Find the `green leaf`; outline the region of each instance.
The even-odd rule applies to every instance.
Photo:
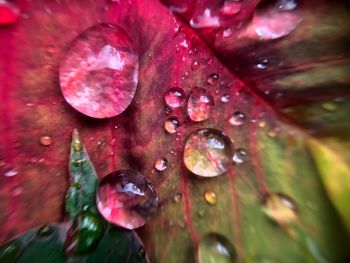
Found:
[[[342,217],[344,223],[347,227],[348,231],[350,231],[350,207],[349,203],[350,199],[350,168],[348,163],[344,159],[340,152],[337,152],[318,141],[310,139],[309,142],[309,148],[312,154],[320,174],[321,178],[329,196],[338,212]]]
[[[95,214],[97,213],[96,202],[95,200],[96,196],[96,189],[98,181],[95,169],[81,141],[77,130],[73,130],[72,139],[69,163],[70,183],[71,184],[68,190],[66,197],[66,211],[72,220],[76,221],[80,213],[88,211]]]
[[[46,226],[41,228],[37,228],[29,231],[0,247],[0,263],[26,263],[30,262],[41,263],[69,263],[73,262],[86,263],[104,262],[123,263],[145,263],[149,261],[147,257],[143,252],[143,246],[134,231],[127,231],[119,229],[113,226],[109,226],[97,247],[86,254],[72,257],[66,258],[65,253],[65,240],[67,233],[67,225],[63,224],[55,224],[57,225]]]

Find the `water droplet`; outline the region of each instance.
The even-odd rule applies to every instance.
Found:
[[[191,133],[186,142],[183,157],[185,166],[193,173],[199,176],[208,177],[214,177],[222,174],[226,172],[231,162],[232,152],[232,145],[231,141],[227,136],[227,135],[220,131],[215,129],[200,129]]]
[[[236,256],[235,250],[233,246],[229,240],[225,237],[219,234],[213,233],[209,233],[202,238],[199,243],[198,251],[198,255],[199,263],[210,263],[214,262],[227,263],[231,263],[235,262]]]
[[[259,125],[260,128],[262,128],[266,127],[266,122],[264,121],[260,121],[258,125]]]
[[[218,16],[214,16],[212,15],[212,11],[208,8],[206,8],[202,14],[195,17],[190,20],[190,25],[194,28],[201,28],[216,27],[220,27],[220,20]]]
[[[220,11],[222,15],[230,16],[234,15],[240,12],[242,3],[239,1],[226,0],[223,6]]]
[[[267,58],[261,58],[258,63],[257,66],[257,68],[262,69],[266,69],[268,66],[269,62]]]
[[[221,98],[221,102],[225,103],[229,102],[230,98],[230,94],[224,94]]]
[[[0,3],[0,25],[8,25],[13,23],[16,22],[19,17],[20,11],[17,6],[12,3],[5,0],[1,0]]]
[[[133,52],[132,42],[125,31],[118,27],[106,24],[98,24],[91,27],[82,33],[74,40],[63,61],[60,67],[60,72],[59,76],[61,89],[66,101],[77,110],[88,116],[96,118],[104,118],[116,116],[125,110],[130,104],[134,97],[136,91],[138,79],[138,59],[137,52]]]
[[[4,173],[4,176],[8,177],[12,177],[18,174],[18,171],[16,169],[12,169]]]
[[[198,61],[194,61],[191,66],[191,69],[194,71],[198,69],[199,67],[199,62]]]
[[[230,117],[229,121],[230,125],[234,126],[238,126],[242,125],[245,121],[246,117],[244,113],[237,111],[236,112],[235,111],[231,117]]]
[[[266,198],[265,203],[265,207],[264,211],[265,213],[270,219],[279,224],[284,225],[291,223],[296,221],[298,217],[298,209],[296,204],[294,200],[293,200],[288,196],[282,193],[272,193]]]
[[[215,193],[216,192],[208,191],[204,193],[204,197],[206,201],[209,205],[216,205],[217,201],[217,197]]]
[[[139,258],[141,259],[145,258],[146,254],[146,253],[143,247],[141,247],[138,249],[138,253],[137,253]]]
[[[8,263],[15,262],[16,257],[20,254],[20,245],[15,241],[11,241],[6,244],[1,246],[0,249],[0,262]]]
[[[97,196],[97,206],[102,216],[109,222],[127,229],[134,229],[143,226],[152,214],[157,210],[158,202],[158,197],[152,185],[148,179],[140,173],[134,170],[122,170],[111,173],[102,179],[99,184]]]
[[[244,163],[245,159],[247,155],[246,151],[244,149],[240,148],[239,148],[235,150],[234,149],[234,153],[232,159],[235,165],[236,164],[240,164]]]
[[[187,108],[188,115],[192,121],[198,122],[203,121],[208,119],[211,113],[212,109],[214,105],[214,100],[211,94],[206,90],[202,88],[198,88],[196,87],[194,88],[193,88],[189,97]]]
[[[40,139],[40,144],[44,146],[50,146],[52,143],[52,138],[49,136],[41,136]]]
[[[52,227],[49,225],[45,225],[39,228],[37,233],[38,237],[42,237],[41,238],[50,236],[53,232],[54,231]]]
[[[210,75],[209,76],[207,79],[207,83],[210,85],[214,85],[218,82],[219,76],[218,74],[214,73]]]
[[[104,225],[103,221],[100,216],[90,213],[83,213],[79,218],[77,224],[73,224],[70,230],[68,231],[66,241],[66,254],[81,253],[85,253],[92,250],[97,245],[103,234]]]
[[[334,102],[324,102],[326,103],[322,103],[322,105],[321,105],[324,110],[331,112],[336,111],[338,109],[338,105]]]
[[[177,117],[173,116],[171,116],[167,118],[164,124],[164,127],[167,132],[171,134],[173,134],[177,132],[180,127],[180,123]]]
[[[276,4],[276,7],[281,10],[286,11],[291,11],[297,8],[298,5],[296,1],[294,0],[278,0]]]
[[[166,158],[159,158],[161,159],[157,159],[154,166],[156,170],[161,171],[165,171],[163,170],[167,169],[168,161]]]
[[[296,29],[303,19],[301,12],[296,9],[297,5],[295,1],[291,0],[279,0],[275,5],[263,6],[257,9],[253,17],[252,25],[252,29],[256,32],[260,39],[277,39],[285,36],[289,34]]]
[[[186,99],[186,95],[183,89],[182,89],[178,87],[172,87],[174,88],[170,88],[164,95],[164,98],[166,105],[172,108],[176,108],[181,107],[184,103]]]
[[[88,160],[85,158],[81,158],[83,159],[77,159],[72,162],[72,165],[76,167],[80,167]]]
[[[182,194],[181,193],[177,193],[173,198],[173,200],[175,203],[179,203],[180,202],[182,198]]]

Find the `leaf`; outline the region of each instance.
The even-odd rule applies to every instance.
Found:
[[[350,197],[350,170],[349,166],[345,161],[342,156],[338,153],[331,149],[314,140],[310,140],[309,143],[311,153],[312,153],[318,168],[320,172],[320,175],[328,193],[336,208],[343,219],[344,224],[347,226],[348,230],[350,230],[350,212],[348,204],[348,201]]]
[[[88,262],[126,262],[131,263],[148,262],[146,257],[142,251],[143,247],[134,231],[126,231],[118,229],[112,226],[108,228],[98,246],[87,254],[82,256],[71,257],[67,259],[64,252],[64,245],[67,229],[67,225],[63,224],[58,224],[56,225],[46,226],[38,229],[34,229],[29,231],[9,242],[11,244],[16,244],[19,252],[15,256],[10,259],[5,259],[3,254],[0,253],[1,262],[28,262],[34,259],[39,263],[43,262],[54,263],[75,262],[79,262],[83,263]],[[8,247],[7,243],[0,248]]]
[[[98,180],[97,179],[97,175],[94,167],[90,160],[88,155],[81,141],[77,130],[73,131],[72,139],[70,156],[69,165],[69,170],[71,179],[71,185],[68,190],[66,198],[66,211],[70,217],[73,221],[77,220],[78,215],[84,212],[90,212],[96,214],[97,212],[96,201],[96,192]]]
[[[86,2],[78,1],[39,1],[18,2],[18,7],[27,15],[12,26],[0,29],[0,79],[2,96],[1,115],[4,125],[1,131],[0,157],[4,164],[0,167],[1,173],[15,176],[2,176],[0,187],[0,205],[6,213],[0,215],[1,228],[0,237],[4,240],[32,227],[61,219],[64,196],[67,188],[66,164],[68,159],[70,133],[73,128],[79,129],[99,178],[119,169],[134,169],[142,173],[153,183],[159,195],[160,209],[140,232],[147,253],[153,262],[197,262],[199,245],[208,232],[224,236],[234,248],[237,262],[348,262],[349,237],[320,180],[320,173],[308,149],[307,138],[312,135],[328,146],[332,137],[337,139],[340,151],[349,163],[346,114],[342,105],[332,114],[317,107],[335,96],[345,97],[348,84],[346,79],[347,37],[347,10],[342,3],[308,1],[299,6],[303,12],[303,22],[293,31],[279,40],[247,38],[234,34],[225,42],[212,42],[218,32],[211,29],[190,28],[186,13],[179,19],[158,1],[139,0],[110,2],[100,1]],[[71,43],[81,32],[99,22],[115,23],[126,31],[135,44],[139,59],[139,79],[136,94],[130,106],[122,114],[107,120],[94,120],[79,113],[66,103],[60,91],[58,71],[59,65]],[[231,165],[225,174],[210,179],[195,177],[183,164],[183,148],[190,133],[200,128],[211,128],[223,131],[233,142],[234,150],[245,149],[243,164]],[[214,97],[215,106],[208,121],[192,122],[188,120],[186,105],[175,109],[165,108],[163,96],[166,91],[175,86],[182,88],[188,98],[192,87],[205,88]],[[296,203],[296,217],[283,223],[275,210],[266,215],[269,198],[281,192]],[[249,25],[259,1],[243,1],[236,19],[226,21],[231,25]],[[171,135],[164,131],[164,121],[171,116],[176,116],[181,124],[179,132]],[[207,4],[220,6],[216,1],[182,1],[190,4],[189,15],[195,6],[202,16]],[[228,121],[236,111],[244,114],[243,124],[235,126]],[[154,170],[154,163],[161,158],[167,158],[168,168],[161,172]],[[216,205],[209,205],[204,197],[206,192],[215,192]],[[333,94],[330,88],[335,75],[342,81]],[[40,136],[52,137],[52,145],[46,146],[39,143]],[[260,62],[266,56],[268,66],[264,71],[255,67]],[[327,63],[322,57],[322,67],[318,68],[319,54],[327,54]],[[326,78],[326,84],[320,97],[318,89]],[[13,197],[13,190],[19,187],[22,192]],[[218,74],[217,80],[207,81],[212,74]],[[222,102],[222,96],[229,94],[229,102]],[[305,135],[310,127],[314,128],[314,133]],[[285,63],[285,68],[279,69],[279,62]],[[284,86],[286,93],[278,95]],[[334,118],[342,121],[329,123]],[[323,73],[333,72],[331,77]]]

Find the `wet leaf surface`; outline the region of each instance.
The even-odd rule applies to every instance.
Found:
[[[0,27],[0,43],[1,131],[0,158],[1,162],[0,193],[1,223],[0,238],[4,241],[30,228],[62,219],[64,197],[68,186],[68,172],[66,168],[69,153],[71,130],[78,128],[100,179],[115,170],[132,169],[139,171],[151,181],[158,192],[160,205],[157,212],[139,232],[152,262],[194,262],[200,260],[197,250],[203,238],[212,233],[222,236],[232,245],[238,262],[347,262],[349,239],[338,214],[345,215],[338,208],[338,199],[329,195],[329,185],[320,175],[328,172],[320,169],[318,153],[310,153],[307,143],[311,137],[318,140],[324,147],[337,151],[345,164],[350,161],[347,117],[348,75],[348,32],[349,10],[344,2],[318,1],[302,1],[298,7],[303,19],[297,27],[285,36],[275,39],[261,39],[251,31],[252,19],[259,1],[243,1],[240,5],[220,13],[222,1],[162,1],[172,3],[173,13],[158,1],[139,0],[110,2],[102,1],[76,1],[18,1],[17,5],[23,14],[15,24]],[[92,119],[78,112],[66,103],[60,89],[58,69],[72,42],[79,34],[97,23],[114,23],[129,33],[139,57],[139,73],[136,93],[129,107],[116,117],[100,120]],[[200,128],[210,128],[222,131],[232,140],[233,148],[245,150],[244,161],[238,165],[233,163],[226,172],[214,178],[198,178],[189,172],[183,162],[184,146],[189,135]],[[188,97],[193,87],[205,88],[214,97],[213,111],[207,120],[192,123],[187,114],[187,101],[178,108],[167,108],[163,96],[172,87],[180,87]],[[295,202],[298,208],[296,217],[286,221],[272,220],[266,213],[266,198],[273,193],[282,193]],[[235,25],[242,20],[242,28],[234,29],[231,33],[221,26],[205,28],[197,25],[210,13],[223,18],[224,25]],[[164,121],[174,115],[181,124],[176,132],[168,133],[164,128]],[[167,169],[159,171],[154,168],[155,161],[165,157],[169,163]],[[216,201],[209,205],[205,197],[207,192],[215,193]],[[40,141],[41,136],[49,136],[52,140],[50,145],[43,145]],[[229,95],[229,102],[222,102],[221,97]],[[194,22],[198,27],[190,29],[192,17]],[[234,115],[239,118],[239,122],[230,119]],[[224,30],[229,37],[221,38]],[[185,11],[179,13],[179,3]],[[259,11],[267,7],[258,5]],[[237,15],[227,17],[227,12]],[[208,22],[215,25],[215,19]]]

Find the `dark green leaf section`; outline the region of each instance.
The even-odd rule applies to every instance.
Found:
[[[98,183],[96,172],[94,167],[81,141],[77,130],[73,130],[71,149],[69,163],[69,171],[70,175],[71,185],[68,190],[66,198],[66,211],[71,219],[74,221],[76,221],[80,213],[85,212],[89,212],[95,214],[97,214],[96,202],[95,201],[97,183]]]
[[[26,263],[30,262],[41,263],[71,263],[75,262],[84,263],[107,262],[119,263],[139,263],[148,262],[148,259],[144,252],[143,246],[137,235],[132,231],[127,231],[119,229],[113,226],[109,226],[96,248],[83,256],[77,256],[66,258],[65,253],[65,241],[68,229],[68,226],[64,224],[56,224],[58,225],[47,226],[31,230],[19,237],[7,243],[0,248],[0,263]]]

